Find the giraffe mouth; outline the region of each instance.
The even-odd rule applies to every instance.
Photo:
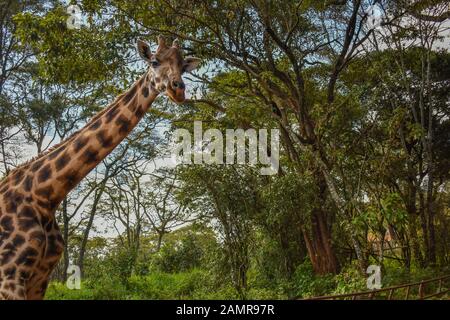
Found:
[[[166,91],[167,94],[170,99],[171,100],[176,103],[179,104],[183,103],[185,100],[185,89],[177,89],[175,90],[173,89],[169,86]]]

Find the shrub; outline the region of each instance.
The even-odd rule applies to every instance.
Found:
[[[335,289],[329,291],[329,294],[343,294],[356,292],[363,291],[367,290],[367,281],[365,276],[360,273],[359,267],[356,262],[348,266],[344,267],[338,275],[334,276],[334,280],[336,285]]]
[[[176,273],[172,274],[160,272],[155,272],[143,277],[141,276],[131,276],[128,281],[128,286],[133,297],[138,297],[144,299],[191,299],[194,294],[194,292],[204,285],[204,272],[195,269],[188,272]]]
[[[90,300],[95,299],[94,294],[92,289],[82,287],[80,290],[72,290],[68,288],[65,284],[58,282],[51,282],[48,287],[45,298],[47,300]]]
[[[335,286],[335,282],[333,274],[325,275],[314,275],[313,269],[311,264],[309,260],[307,260],[299,266],[296,270],[294,274],[293,281],[293,285],[295,292],[294,296],[299,297],[306,297],[319,296],[324,295],[332,291]]]

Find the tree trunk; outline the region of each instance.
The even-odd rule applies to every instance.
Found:
[[[162,240],[164,235],[164,231],[159,232],[158,230],[158,238],[157,243],[156,252],[159,252],[161,248],[162,244]]]
[[[278,233],[280,238],[279,239],[280,247],[282,252],[283,260],[283,267],[285,272],[288,276],[289,279],[293,274],[295,270],[294,264],[290,254],[290,247],[289,242],[288,233],[281,230]],[[286,226],[282,229],[287,230],[288,226]],[[284,224],[283,222],[282,227]]]
[[[406,205],[407,210],[409,219],[408,232],[409,238],[411,242],[412,255],[419,265],[422,267],[424,266],[424,262],[422,254],[420,247],[419,238],[417,234],[417,218],[418,214],[416,205],[417,189],[412,181],[413,177],[411,177],[411,181],[408,184],[408,197]]]
[[[64,246],[63,261],[63,271],[62,275],[63,279],[64,283],[67,279],[67,271],[70,262],[69,251],[69,219],[67,210],[68,204],[67,196],[63,201],[62,205],[63,225],[64,228],[63,233]]]
[[[420,203],[419,210],[420,220],[421,224],[423,241],[425,250],[424,261],[424,266],[428,265],[429,261],[429,250],[430,250],[429,246],[430,244],[428,232],[429,228],[428,229],[428,224],[425,205],[424,195],[422,191],[420,191],[419,194],[419,205]]]
[[[9,167],[7,163],[7,159],[5,147],[4,134],[4,130],[2,127],[0,130],[0,145],[1,149],[3,166],[4,166],[5,170],[5,176],[9,174]]]
[[[80,247],[79,255],[77,264],[80,269],[82,275],[83,275],[84,267],[84,260],[86,249],[87,244],[89,237],[90,231],[92,228],[95,215],[97,207],[103,193],[104,189],[104,183],[103,183],[99,190],[95,195],[94,199],[90,213],[88,222],[85,229],[83,233],[83,238]]]
[[[323,207],[326,202],[328,191],[329,189],[325,178],[322,171],[317,170],[315,174],[315,180],[318,187],[318,191],[316,203],[316,207],[312,210],[310,219],[311,223],[311,229],[309,234],[303,230],[303,234],[309,256],[315,273],[318,274],[325,274],[330,273],[337,274],[339,271],[339,266],[336,255],[332,246],[331,228],[329,228],[326,216]]]
[[[87,244],[89,237],[90,232],[92,228],[95,215],[97,207],[100,201],[102,195],[105,189],[106,183],[110,176],[109,176],[111,165],[107,165],[105,170],[104,177],[99,186],[96,192],[95,191],[94,200],[91,209],[88,222],[85,229],[83,233],[83,237],[82,242],[80,246],[79,255],[77,263],[80,269],[81,275],[83,275],[84,267],[84,260],[86,249]]]
[[[324,214],[321,210],[317,209],[313,211],[311,218],[311,231],[309,234],[304,229],[303,234],[306,245],[307,251],[315,273],[318,274],[326,274],[330,273],[337,274],[339,271],[339,265],[331,243],[331,235],[328,229]]]

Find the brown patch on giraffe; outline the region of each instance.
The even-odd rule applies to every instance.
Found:
[[[24,171],[22,170],[18,170],[13,176],[13,184],[16,185],[17,185],[23,180],[24,176]]]
[[[19,230],[26,232],[27,232],[32,229],[37,228],[40,226],[39,220],[35,217],[30,217],[32,218],[20,218],[18,222]]]
[[[143,87],[141,91],[144,97],[148,97],[149,93],[149,88],[147,87]]]
[[[29,175],[28,174],[22,184],[25,191],[31,191],[31,190],[33,183],[33,177]]]
[[[47,240],[47,245],[45,255],[46,258],[54,256],[58,256],[62,253],[63,249],[63,243],[60,241],[63,239],[56,236],[51,234],[52,235],[48,235]]]
[[[17,209],[17,204],[14,200],[10,199],[8,201],[7,199],[6,206],[6,211],[10,213],[14,213]]]
[[[28,247],[20,253],[18,257],[15,261],[16,265],[21,266],[19,265],[24,265],[29,267],[35,264],[37,260],[38,252],[35,248],[29,247]]]
[[[13,238],[12,243],[15,248],[19,248],[20,247],[25,243],[25,239],[24,237],[20,235],[17,235]]]
[[[75,140],[74,145],[74,150],[75,152],[79,152],[87,143],[89,139],[88,137],[85,137],[81,135]]]
[[[42,160],[38,160],[31,165],[30,169],[34,172],[38,170],[43,164],[44,163],[44,159],[40,159]]]
[[[106,119],[105,123],[110,123],[119,112],[118,107],[119,109],[119,104],[115,104],[106,114]]]
[[[64,145],[60,146],[60,147],[53,151],[48,155],[49,159],[53,159],[57,157],[60,153],[66,149],[66,147],[67,146]]]
[[[5,192],[4,197],[7,199],[11,199],[13,196],[13,192],[12,190],[8,188],[7,192]]]
[[[120,115],[115,121],[115,122],[119,127],[119,133],[123,133],[121,134],[127,133],[130,131],[131,123],[131,121],[126,117],[124,115]]]
[[[51,165],[49,164],[48,164],[42,168],[38,173],[38,182],[42,182],[40,183],[47,181],[52,175]]]
[[[15,255],[16,251],[16,248],[11,245],[13,244],[9,243],[3,248],[1,255],[0,253],[0,263],[3,265],[5,265],[9,263]]]
[[[46,215],[43,215],[41,218],[41,224],[44,229],[46,229],[48,224],[50,224],[52,220],[50,219],[52,218]]]
[[[45,226],[45,229],[47,233],[51,232],[55,227],[56,226],[56,222],[55,219],[51,218],[47,223]]]
[[[6,269],[5,269],[4,273],[7,280],[14,279],[16,274],[17,268],[14,266],[12,266],[10,267]]]
[[[22,270],[20,271],[19,272],[19,278],[22,280],[29,280],[31,277],[31,273],[30,271]]]
[[[57,199],[53,199],[55,200],[50,201],[50,206],[49,204],[50,210],[52,210],[53,211],[54,209],[55,211],[58,206],[60,202],[61,201]]]
[[[43,201],[38,199],[37,202],[38,206],[40,206],[42,208],[46,209],[50,209],[50,205],[48,201]]]
[[[2,233],[10,233],[14,230],[13,221],[11,217],[12,216],[4,215],[0,221],[0,226],[3,230],[2,229]]]
[[[39,230],[32,232],[29,236],[29,241],[33,241],[38,242],[38,246],[44,244],[45,238],[46,238],[44,232],[43,232]]]
[[[66,185],[68,189],[71,189],[75,187],[78,183],[80,178],[79,178],[77,174],[68,174],[66,177]]]
[[[11,213],[15,213],[17,210],[18,205],[20,205],[23,200],[23,195],[20,193],[16,191],[8,190],[10,191],[6,192],[3,199],[6,205],[5,208],[7,212]]]
[[[107,148],[111,146],[113,141],[112,137],[107,135],[107,130],[105,129],[98,132],[97,131],[96,137],[102,147]]]
[[[57,171],[61,170],[62,169],[67,165],[70,160],[70,156],[66,153],[63,153],[55,162],[55,167]]]
[[[89,164],[94,163],[98,161],[98,151],[90,147],[84,151],[80,158],[84,163]]]
[[[94,123],[90,125],[88,129],[92,131],[94,131],[99,128],[102,122],[101,118],[97,119]]]
[[[76,186],[77,183],[79,182],[80,178],[78,175],[77,171],[73,170],[70,170],[70,171],[62,176],[57,178],[58,180],[59,181],[64,183],[64,188],[68,189],[69,190]]]
[[[21,218],[27,218],[31,219],[35,217],[36,215],[35,211],[32,207],[28,206],[26,206],[21,209],[22,210],[18,213],[18,217]]]
[[[49,186],[43,187],[36,190],[35,193],[36,195],[46,199],[50,199],[50,198],[54,191],[53,187],[51,185]]]
[[[48,286],[48,280],[44,280],[41,284],[39,290],[40,288],[40,292],[42,293],[46,293],[45,292]]]
[[[19,225],[18,223],[19,229],[20,231],[27,232],[39,226],[38,221],[35,219],[23,219],[19,220]]]
[[[138,118],[140,118],[144,115],[144,111],[142,107],[142,105],[139,105],[136,110],[135,113]]]
[[[138,86],[134,85],[125,95],[122,100],[124,104],[128,104],[129,101],[135,96],[137,89]]]
[[[137,105],[135,102],[136,98],[132,100],[134,101],[128,105],[128,108],[131,112],[135,112]]]
[[[5,285],[5,289],[9,290],[14,291],[16,290],[16,286],[14,282],[10,282]]]

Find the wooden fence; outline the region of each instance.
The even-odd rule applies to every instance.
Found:
[[[305,300],[372,300],[376,299],[391,300],[403,300],[414,299],[423,300],[435,297],[443,296],[450,292],[450,275],[422,281],[408,284],[395,286],[363,292],[326,296],[313,297]]]

